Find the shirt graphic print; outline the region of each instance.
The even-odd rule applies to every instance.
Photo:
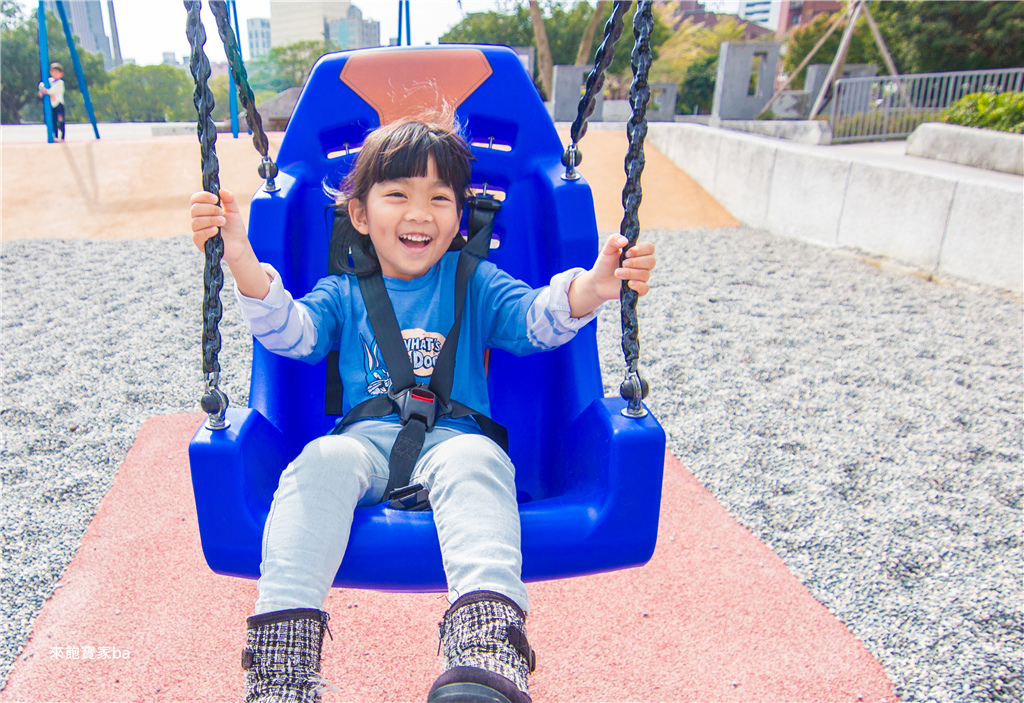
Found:
[[[401,331],[417,382],[425,384],[429,382],[445,339],[444,335],[416,328]],[[363,348],[364,368],[368,394],[372,396],[384,395],[389,391],[392,385],[390,376],[384,364],[383,357],[375,338],[369,342],[360,334],[360,339]]]

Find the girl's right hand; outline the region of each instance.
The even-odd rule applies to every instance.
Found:
[[[190,201],[191,228],[193,233],[193,241],[201,251],[205,251],[205,242],[217,234],[219,227],[224,243],[223,261],[230,266],[252,252],[244,226],[237,200],[231,191],[220,189],[220,205],[215,195],[204,190],[192,194]]]
[[[269,290],[271,279],[258,260],[249,242],[236,198],[230,191],[220,189],[220,205],[215,196],[205,190],[192,194],[190,212],[194,243],[201,251],[205,251],[205,243],[220,230],[224,245],[223,261],[231,269],[238,291],[249,298],[264,299]]]

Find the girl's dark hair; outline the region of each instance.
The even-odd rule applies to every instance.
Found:
[[[326,189],[335,199],[335,226],[332,234],[330,267],[332,272],[363,273],[349,266],[348,255],[350,247],[358,246],[375,261],[370,238],[357,232],[348,218],[348,202],[354,199],[364,202],[373,185],[395,179],[426,176],[430,159],[433,156],[439,179],[451,188],[454,193],[459,211],[463,208],[469,189],[472,155],[469,146],[459,132],[452,114],[440,114],[437,121],[421,118],[406,118],[381,126],[367,136],[357,156],[355,164],[339,189]]]

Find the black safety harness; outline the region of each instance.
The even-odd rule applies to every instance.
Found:
[[[413,468],[420,455],[426,436],[441,418],[474,417],[484,434],[508,452],[507,430],[487,416],[451,398],[458,343],[469,283],[480,261],[488,257],[495,216],[500,209],[501,203],[489,195],[479,195],[470,202],[469,235],[459,254],[455,279],[455,320],[440,350],[428,385],[418,383],[380,268],[374,255],[367,255],[358,247],[352,247],[351,253],[357,274],[358,283],[374,333],[392,384],[387,393],[364,401],[350,410],[331,433],[337,433],[357,420],[397,415],[403,424],[390,453],[389,463],[390,477],[384,493],[393,508],[408,510],[429,510],[427,490],[420,484],[410,485]],[[336,216],[335,228],[343,218]]]

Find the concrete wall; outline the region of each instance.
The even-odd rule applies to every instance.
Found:
[[[724,42],[720,49],[713,102],[712,116],[721,119],[754,119],[772,96],[781,44],[768,42],[746,43]],[[755,56],[761,56],[755,91],[751,95],[750,88]]]
[[[651,83],[651,96],[646,115],[648,121],[675,121],[675,105],[678,92],[678,85],[671,83]],[[603,107],[603,120],[613,122],[626,122],[632,117],[632,108],[629,100],[615,100],[605,99]]]
[[[944,273],[1016,291],[1024,291],[1024,179],[970,169],[939,168],[932,171],[849,157],[847,147],[812,147],[774,139],[684,123],[649,125],[648,140],[701,185],[734,216],[748,225],[767,228],[775,233],[832,247],[848,247],[898,260],[929,272]]]
[[[906,150],[907,154],[957,163],[975,167],[1015,174],[1024,175],[1024,135],[941,123],[925,123],[916,128],[907,141]]]
[[[555,121],[572,121],[576,119],[580,100],[582,96],[591,67],[570,65],[555,65],[553,70],[552,107],[550,111]],[[595,98],[595,108],[590,119],[594,121],[603,121],[604,93],[599,91]]]

